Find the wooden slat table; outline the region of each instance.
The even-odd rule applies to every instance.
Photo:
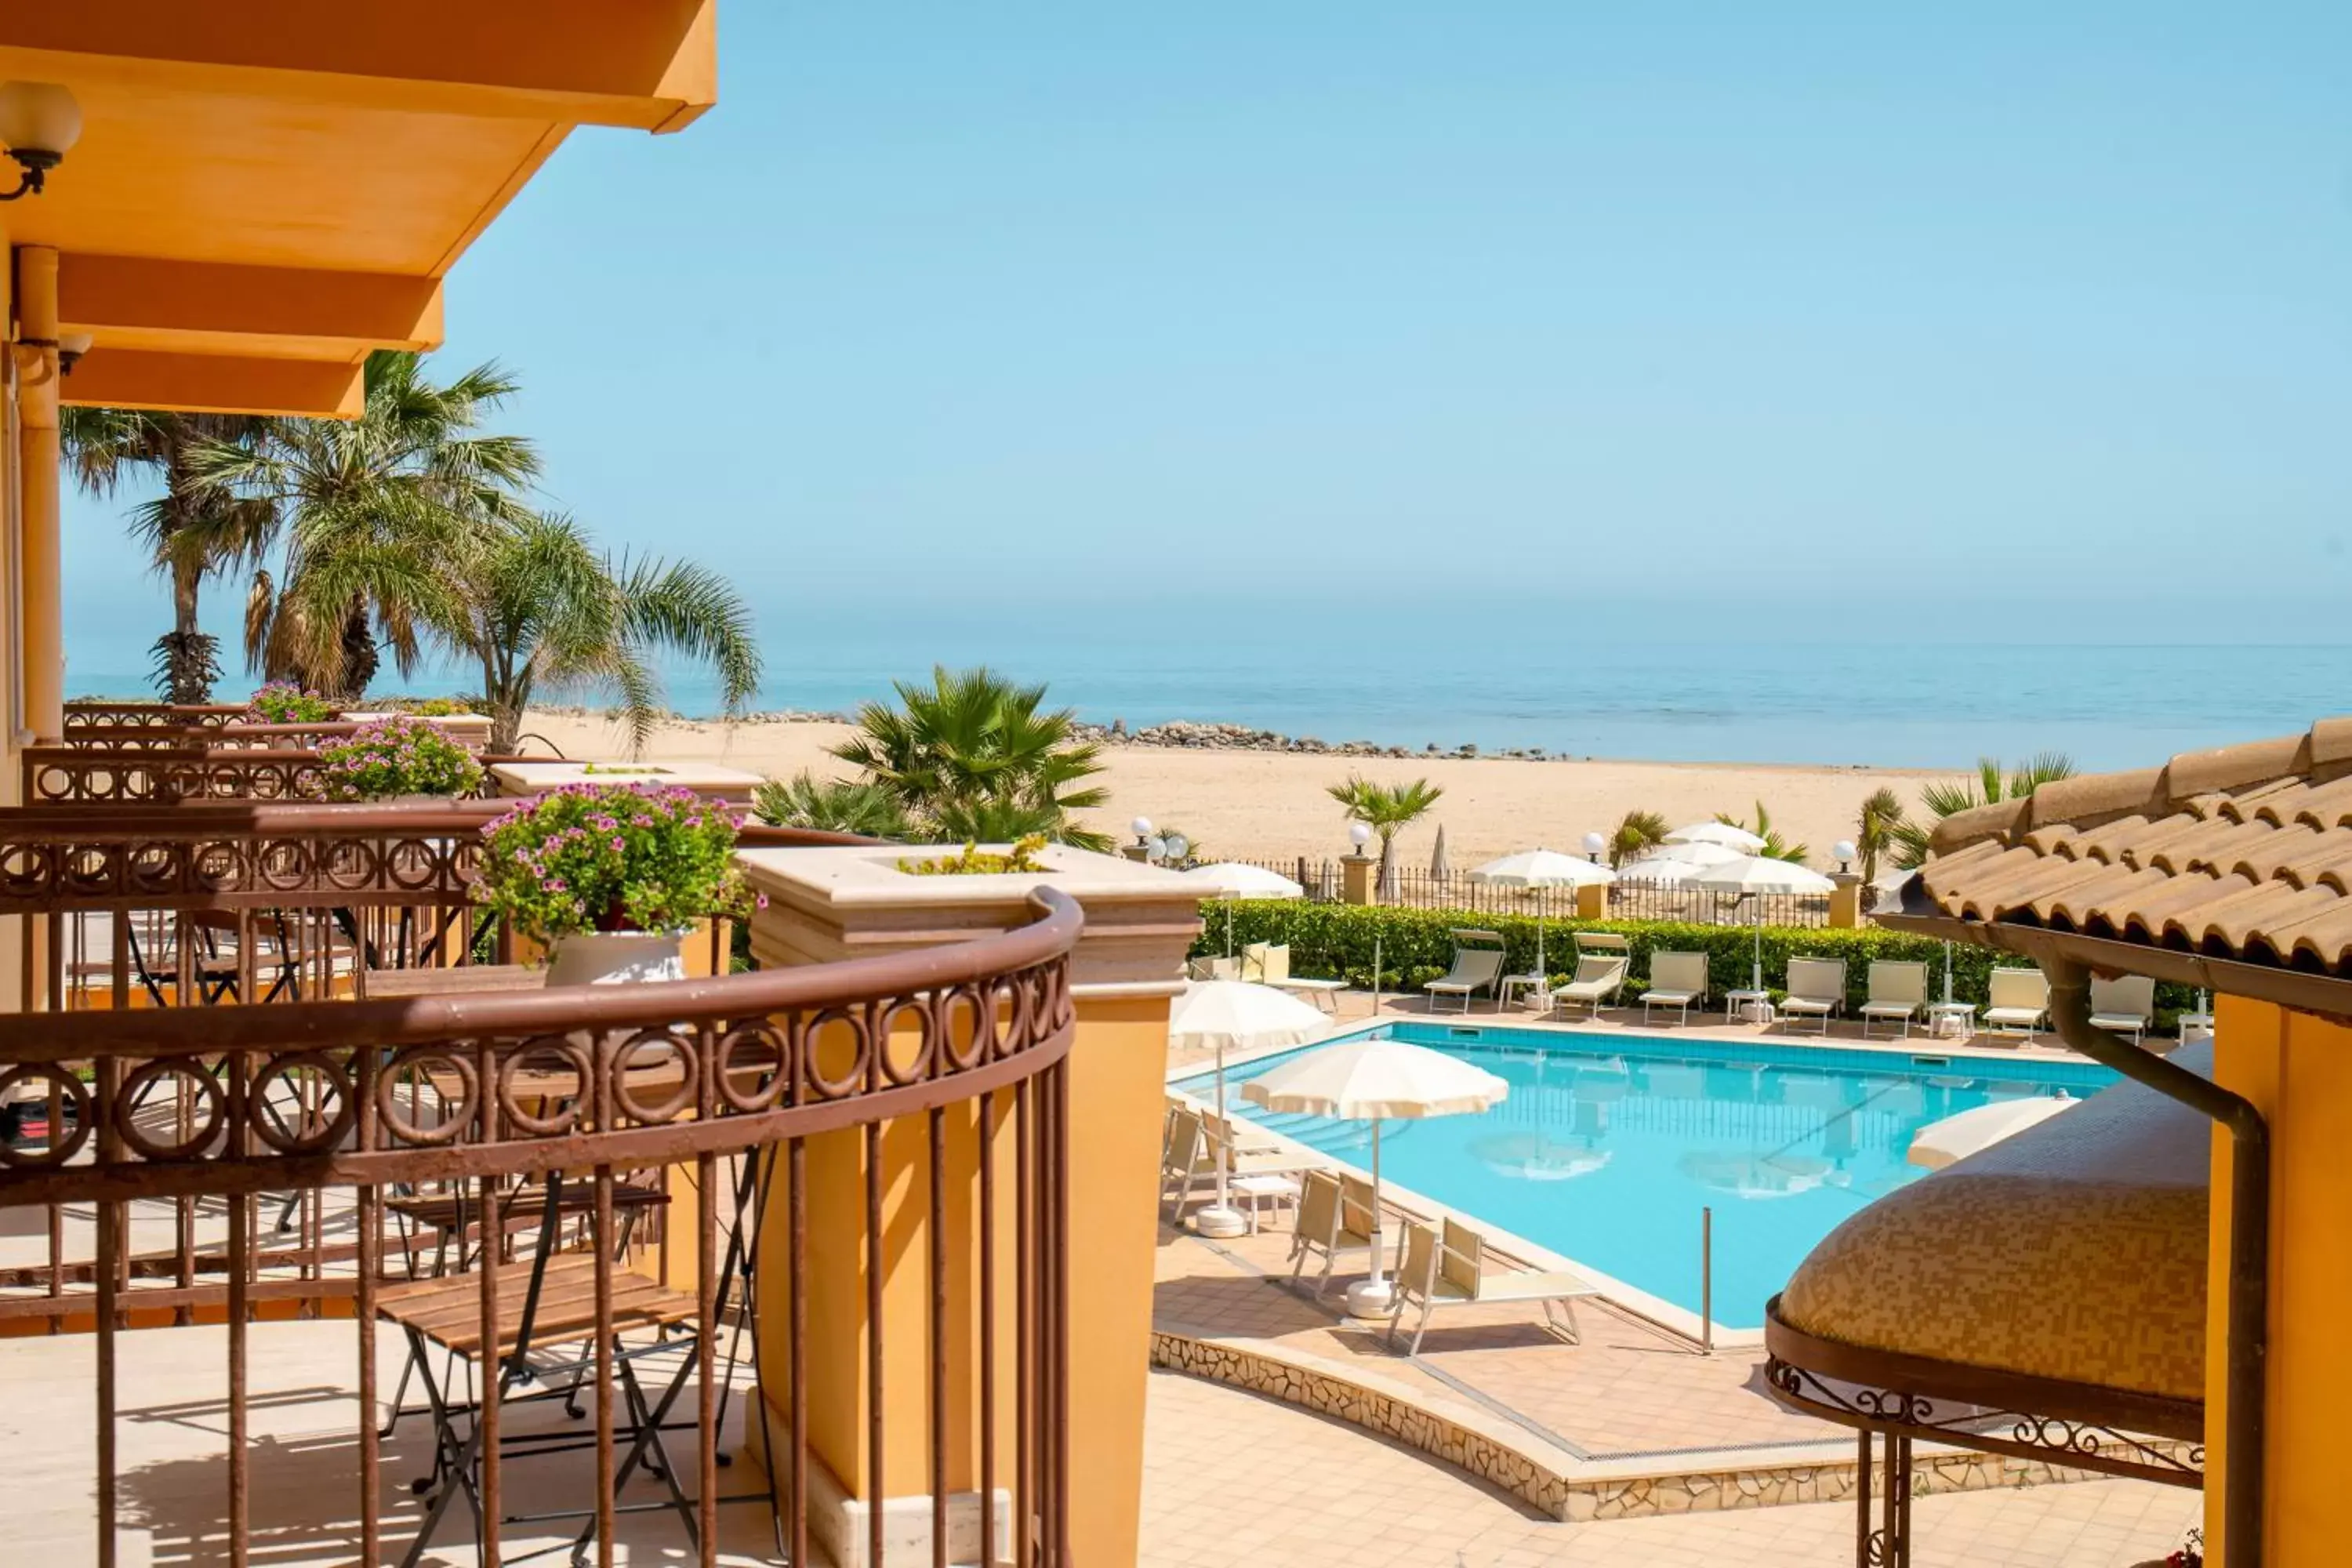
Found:
[[[544,988],[546,970],[525,964],[470,964],[455,966],[367,970],[364,978],[364,995],[369,1000],[457,995]]]

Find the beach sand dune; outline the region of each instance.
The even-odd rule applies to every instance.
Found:
[[[1831,845],[1853,835],[1861,801],[1884,784],[1915,805],[1920,788],[1950,774],[1795,766],[1486,759],[1372,759],[1291,753],[1120,746],[1105,749],[1109,807],[1092,814],[1093,825],[1120,835],[1138,814],[1191,835],[1213,858],[1274,859],[1342,854],[1348,847],[1342,814],[1324,791],[1356,771],[1381,782],[1425,777],[1446,792],[1432,814],[1400,837],[1400,852],[1409,865],[1425,864],[1438,823],[1446,827],[1449,858],[1457,870],[1513,850],[1539,846],[1578,853],[1587,831],[1609,831],[1629,809],[1656,810],[1676,825],[1727,813],[1746,819],[1760,799],[1781,833],[1810,847],[1811,863],[1827,869]],[[840,723],[795,722],[735,726],[678,722],[659,729],[647,752],[655,760],[714,762],[778,776],[807,769],[835,777],[850,771],[827,753],[851,731]],[[604,720],[533,713],[526,727],[575,758],[623,756],[626,738]]]

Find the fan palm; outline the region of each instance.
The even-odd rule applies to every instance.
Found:
[[[761,667],[750,609],[726,580],[698,564],[611,559],[573,520],[524,513],[506,518],[474,518],[440,563],[441,589],[416,603],[434,616],[429,629],[454,652],[480,666],[492,752],[511,752],[528,705],[541,688],[607,689],[617,696],[634,753],[641,751],[663,710],[654,658],[664,651],[709,665],[719,673],[727,712],[738,714],[757,689]],[[443,598],[455,598],[454,615],[443,608]]]
[[[1880,858],[1895,848],[1897,834],[1906,821],[1906,811],[1899,795],[1892,788],[1882,786],[1865,799],[1859,809],[1854,844],[1858,855],[1861,877],[1864,884],[1875,882]]]
[[[789,780],[766,780],[753,792],[753,811],[762,821],[774,825],[847,833],[882,839],[907,839],[915,836],[912,825],[900,803],[883,786],[869,780],[820,780],[805,769]]]
[[[2013,771],[2006,771],[1996,758],[1980,758],[1977,776],[1936,784],[1922,791],[1921,802],[1930,820],[1906,820],[1895,830],[1894,849],[1896,867],[1906,869],[1916,868],[1931,857],[1934,833],[1944,818],[1985,804],[2029,797],[2042,784],[2074,776],[2075,770],[2071,758],[2057,752],[2037,753]]]
[[[1608,848],[1609,864],[1612,869],[1621,867],[1629,859],[1636,859],[1648,851],[1664,845],[1669,829],[1666,818],[1655,812],[1635,809],[1628,811],[1610,837]]]
[[[858,710],[859,732],[832,753],[859,768],[921,826],[948,838],[992,842],[1040,833],[1054,840],[1095,849],[1109,848],[1109,837],[1077,826],[1071,814],[1106,805],[1107,791],[1083,782],[1102,771],[1098,745],[1073,741],[1076,716],[1071,710],[1042,710],[1046,687],[1018,684],[983,667],[955,672],[936,666],[930,686],[895,682],[898,706],[869,701]]]
[[[1395,838],[1403,828],[1427,813],[1444,795],[1443,787],[1431,784],[1424,777],[1400,784],[1381,784],[1352,774],[1341,784],[1328,786],[1327,793],[1345,808],[1346,818],[1365,823],[1379,837],[1381,846],[1380,880],[1382,887],[1391,886]]]
[[[1763,840],[1763,847],[1755,852],[1758,857],[1801,863],[1809,852],[1809,846],[1787,843],[1772,826],[1765,805],[1759,800],[1756,802],[1753,825],[1725,814],[1717,814],[1717,821],[1752,833]]]
[[[282,576],[257,569],[247,604],[245,643],[248,666],[265,677],[291,679],[349,700],[362,695],[387,650],[403,675],[411,671],[433,627],[457,624],[466,610],[448,569],[483,537],[483,524],[519,521],[529,514],[521,497],[541,468],[534,445],[522,437],[485,433],[481,425],[519,390],[516,377],[491,363],[442,384],[430,379],[422,355],[380,351],[367,361],[364,412],[356,421],[278,420],[247,446],[207,441],[194,456],[198,477],[268,512],[267,525],[247,535],[241,550],[257,566],[284,534]]]
[[[268,534],[272,509],[200,478],[194,457],[211,443],[249,449],[274,424],[255,416],[70,406],[60,410],[60,434],[66,460],[82,491],[98,499],[110,498],[126,478],[160,479],[163,493],[130,512],[131,531],[147,550],[152,566],[170,579],[174,625],[153,647],[157,694],[170,703],[207,702],[218,674],[217,640],[202,631],[198,619],[203,580],[245,557],[249,541]]]

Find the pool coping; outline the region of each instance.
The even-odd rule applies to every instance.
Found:
[[[1681,1340],[1719,1350],[1760,1350],[1764,1342],[1764,1328],[1741,1329],[1706,1321],[1702,1315],[1488,1221],[1463,1208],[1443,1203],[1384,1176],[1380,1185],[1384,1198],[1426,1220],[1452,1219],[1475,1231],[1504,1258],[1538,1271],[1569,1271],[1594,1284],[1604,1300]],[[1907,1039],[1854,1040],[1760,1039],[1752,1034],[1707,1033],[1697,1026],[1639,1035],[1640,1039],[1686,1039],[1719,1045],[1769,1046],[1800,1051],[1831,1050],[1872,1051],[1904,1058],[1907,1068],[1919,1053]],[[1448,1014],[1425,1017],[1375,1015],[1310,1039],[1228,1053],[1223,1066],[1229,1072],[1265,1058],[1342,1040],[1384,1025],[1430,1023],[1455,1028],[1481,1016]],[[1939,1043],[1930,1055],[1956,1058],[2095,1065],[2077,1053],[2023,1047],[1990,1047]],[[1319,1167],[1331,1166],[1369,1180],[1369,1172],[1255,1121],[1254,1130],[1275,1142],[1285,1152],[1307,1155]],[[1490,1027],[1539,1030],[1570,1039],[1610,1039],[1612,1034],[1573,1026],[1516,1020],[1499,1014]],[[1164,1080],[1168,1092],[1200,1109],[1208,1103],[1176,1088],[1179,1082],[1217,1070],[1213,1059],[1169,1068]]]

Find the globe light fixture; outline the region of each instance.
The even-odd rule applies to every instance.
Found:
[[[1857,857],[1856,846],[1850,840],[1840,840],[1832,846],[1832,857],[1837,860],[1842,873],[1846,870],[1848,863]]]
[[[0,84],[0,143],[23,172],[16,189],[0,194],[0,203],[42,193],[47,173],[58,166],[79,139],[82,122],[79,106],[68,89],[55,83],[11,81]]]
[[[1607,847],[1608,841],[1604,835],[1597,831],[1591,831],[1585,835],[1582,843],[1587,858],[1597,862]]]
[[[1348,835],[1355,854],[1361,856],[1372,837],[1372,830],[1367,824],[1357,822],[1349,826]]]
[[[1150,840],[1154,826],[1149,817],[1139,816],[1130,822],[1130,830],[1135,836],[1139,847],[1147,847]]]

